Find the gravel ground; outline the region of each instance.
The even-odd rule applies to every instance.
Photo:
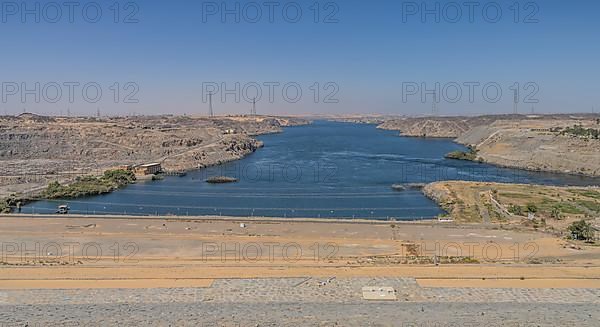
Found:
[[[254,326],[400,326],[404,327],[487,326],[558,326],[597,327],[600,322],[597,305],[531,304],[485,303],[468,304],[462,303],[394,303],[335,304],[295,303],[265,304],[261,303],[248,304],[240,303],[233,304],[193,303],[72,305],[13,306],[3,307],[0,318],[4,322],[1,326]]]
[[[9,326],[400,326],[404,327],[487,326],[600,326],[600,290],[590,289],[495,289],[473,288],[421,288],[413,278],[363,278],[323,280],[295,278],[285,279],[217,280],[210,288],[149,289],[51,290],[14,290],[0,291],[0,327]],[[366,301],[362,299],[360,289],[367,285],[392,286],[397,290],[398,300],[392,302]]]

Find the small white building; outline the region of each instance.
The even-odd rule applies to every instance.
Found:
[[[151,164],[147,164],[136,166],[134,169],[134,173],[137,175],[154,175],[160,173],[162,169],[160,163],[149,163]]]

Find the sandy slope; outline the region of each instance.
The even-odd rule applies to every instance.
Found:
[[[588,279],[588,282],[573,282],[572,286],[598,287],[600,248],[590,247],[573,250],[562,240],[543,233],[493,229],[477,226],[452,226],[435,223],[378,223],[368,224],[344,222],[310,222],[259,220],[246,221],[246,228],[239,227],[240,220],[210,220],[205,218],[183,220],[78,218],[36,219],[3,217],[0,235],[3,245],[0,285],[19,285],[23,287],[53,287],[50,279],[67,288],[126,286],[129,280],[132,287],[174,286],[202,283],[215,278],[244,278],[326,276],[350,277],[363,276],[401,276],[431,279],[502,278],[515,280],[528,279]],[[440,266],[434,265],[436,256]],[[529,263],[535,259],[537,264]]]

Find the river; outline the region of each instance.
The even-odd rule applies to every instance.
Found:
[[[87,214],[172,215],[203,215],[330,218],[352,218],[412,220],[434,217],[443,212],[435,203],[424,196],[419,189],[393,190],[391,184],[408,183],[425,183],[441,180],[460,180],[563,185],[577,185],[600,184],[598,180],[579,176],[534,172],[504,168],[472,162],[444,159],[445,153],[466,148],[447,139],[435,139],[398,137],[398,132],[379,130],[373,125],[318,121],[310,125],[286,128],[283,133],[259,136],[265,147],[239,161],[191,172],[183,177],[167,177],[160,181],[139,182],[109,194],[77,199],[32,202],[23,208],[22,213],[54,213],[59,204],[68,204],[72,213]],[[239,183],[223,184],[209,184],[204,181],[209,177],[222,175],[238,178]]]

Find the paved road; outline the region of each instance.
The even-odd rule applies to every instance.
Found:
[[[472,304],[456,303],[434,304],[398,303],[366,304],[334,304],[294,303],[269,304],[259,303],[210,304],[198,303],[166,303],[164,304],[134,304],[74,305],[64,306],[50,305],[33,307],[29,306],[14,306],[1,309],[0,320],[5,321],[1,326],[201,326],[205,327],[238,326],[361,326],[438,327],[478,326],[493,327],[507,326],[518,327],[554,326],[598,327],[599,319],[596,305],[520,304],[490,304],[482,303]]]
[[[217,280],[210,288],[150,289],[129,290],[125,289],[0,291],[0,326],[240,326],[400,326],[404,327],[485,326],[600,326],[600,290],[592,289],[494,289],[472,288],[422,288],[412,278],[366,278],[336,279],[322,285],[323,280],[297,278],[243,279]],[[366,286],[392,286],[397,290],[398,302],[368,302],[362,299],[360,289]]]

